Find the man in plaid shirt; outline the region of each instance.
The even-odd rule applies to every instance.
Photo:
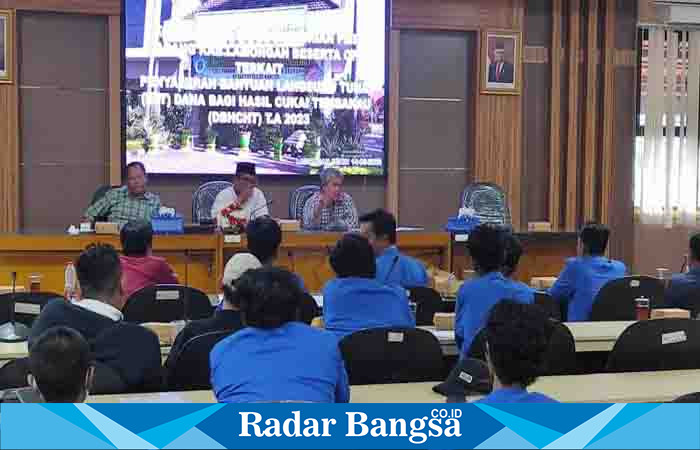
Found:
[[[326,168],[321,173],[321,190],[309,198],[305,205],[302,220],[302,227],[307,230],[344,231],[358,229],[358,214],[352,196],[342,191],[343,174],[335,168]]]
[[[119,188],[112,189],[100,199],[88,207],[84,215],[84,220],[92,222],[99,217],[106,217],[109,222],[117,223],[120,227],[132,220],[145,220],[149,222],[153,216],[158,213],[161,203],[159,196],[146,191],[147,176],[144,165],[139,162],[132,162],[127,167],[127,185]]]

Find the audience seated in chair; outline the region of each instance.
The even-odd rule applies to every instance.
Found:
[[[360,226],[362,234],[367,237],[374,250],[377,268],[376,279],[383,284],[400,286],[404,288],[427,287],[429,282],[427,272],[422,263],[415,259],[400,253],[396,245],[397,241],[396,221],[393,215],[383,209],[379,209],[360,217]]]
[[[688,272],[673,275],[665,293],[665,299],[666,305],[670,307],[691,310],[694,318],[699,313],[700,305],[700,232],[692,235],[689,241],[688,268]]]
[[[262,267],[259,261],[252,255],[248,253],[238,253],[231,258],[226,266],[222,281],[224,297],[219,307],[210,318],[191,321],[179,332],[172,346],[165,364],[166,370],[171,371],[178,355],[189,340],[197,336],[207,333],[221,331],[237,331],[243,327],[240,311],[240,303],[234,284],[246,271]]]
[[[29,343],[30,351],[36,339],[48,329],[58,326],[65,326],[75,329],[89,342],[97,365],[95,378],[98,385],[100,376],[100,365],[117,373],[122,380],[126,390],[137,391],[159,387],[161,380],[161,358],[158,337],[150,331],[138,325],[122,322],[122,312],[116,307],[122,299],[121,281],[122,271],[119,256],[116,250],[109,244],[90,244],[78,258],[75,264],[79,285],[78,299],[70,303],[62,299],[54,301],[45,306],[31,328]]]
[[[326,329],[333,332],[340,338],[357,331],[374,328],[398,327],[403,328],[415,328],[415,319],[410,310],[408,298],[404,289],[385,285],[375,280],[376,266],[373,250],[368,240],[359,234],[346,234],[337,244],[330,256],[330,264],[338,278],[329,281],[323,289],[324,300],[323,317]]]
[[[178,284],[178,280],[172,268],[164,258],[152,256],[153,229],[150,222],[140,221],[130,221],[122,227],[120,234],[123,255],[120,257],[122,268],[122,288],[124,292],[123,302],[117,308],[122,309],[125,301],[135,292],[145,287],[161,284]]]
[[[467,246],[471,255],[477,277],[464,283],[458,292],[456,308],[455,327],[455,335],[456,343],[461,350],[462,354],[467,354],[473,341],[479,332],[485,325],[491,308],[502,299],[507,298],[523,303],[533,303],[534,299],[533,291],[521,283],[515,282],[505,277],[501,271],[505,261],[505,242],[507,233],[502,227],[483,223],[470,233]]]
[[[27,377],[28,384],[37,392],[42,400],[47,403],[81,403],[85,401],[93,381],[94,367],[91,358],[89,345],[80,333],[67,327],[54,327],[46,331],[35,340],[29,354],[28,363],[29,373]]]
[[[274,266],[277,260],[282,239],[282,232],[278,222],[268,216],[264,216],[251,221],[246,228],[247,245],[249,253],[245,260],[232,258],[226,263],[225,272],[237,272],[241,274],[250,268],[250,256],[257,261],[259,267],[265,266],[270,267]],[[298,275],[293,274],[300,288],[305,291],[304,281]],[[222,304],[220,303],[216,310],[221,310]],[[235,267],[241,263],[242,267]]]
[[[483,403],[549,403],[557,401],[539,393],[528,392],[527,388],[534,382],[543,369],[547,350],[546,328],[548,319],[542,310],[535,305],[528,305],[506,300],[499,303],[493,307],[486,326],[487,355],[487,363],[491,372],[494,376],[493,392],[479,401]]]
[[[579,238],[579,248],[580,256],[568,259],[564,268],[554,285],[547,291],[555,300],[568,304],[567,321],[586,321],[590,319],[592,305],[600,289],[609,281],[624,277],[626,273],[626,266],[621,262],[604,257],[610,232],[606,226],[595,223],[587,223],[581,231]]]
[[[263,268],[247,271],[235,284],[245,328],[238,331],[218,343],[210,353],[211,383],[218,402],[267,402],[284,401],[332,403],[349,401],[348,379],[336,338],[328,332],[316,329],[297,321],[299,304],[302,294],[292,274],[286,270],[275,268]]]
[[[517,270],[520,259],[523,253],[523,248],[518,238],[510,232],[507,232],[505,238],[505,260],[501,271],[505,277],[516,283],[524,289],[532,290],[529,286],[515,279],[515,274]]]

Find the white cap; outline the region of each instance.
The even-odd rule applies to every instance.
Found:
[[[261,268],[263,266],[258,259],[253,255],[249,253],[237,253],[231,258],[230,258],[225,267],[222,282],[225,285],[231,285],[232,282],[238,279],[247,271],[253,269]]]

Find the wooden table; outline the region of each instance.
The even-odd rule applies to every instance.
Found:
[[[700,391],[700,370],[673,371],[542,377],[532,386],[530,390],[544,393],[562,402],[579,403],[647,403],[667,402],[687,393]],[[433,392],[432,387],[437,383],[425,383],[355,386],[351,386],[351,403],[444,403],[446,398]],[[213,403],[215,399],[211,391],[190,391],[147,394],[106,395],[90,397],[88,401],[95,403],[183,403]],[[475,400],[480,397],[473,397],[469,400]]]
[[[283,234],[283,240],[280,247],[277,265],[287,268],[301,276],[304,281],[306,289],[310,292],[320,292],[327,281],[335,277],[328,260],[330,251],[341,237],[343,233],[311,232],[292,232]],[[449,270],[451,262],[450,257],[450,237],[448,233],[442,232],[429,232],[407,231],[398,233],[398,240],[397,245],[403,253],[410,255],[420,260],[425,264]],[[244,251],[247,246],[247,239],[243,235],[240,243],[227,243],[222,240],[223,252],[222,260],[226,261],[237,252]]]
[[[520,240],[523,247],[523,254],[520,260],[515,276],[519,281],[529,284],[533,277],[553,277],[558,276],[564,266],[566,258],[576,256],[577,252],[577,233],[571,232],[554,232],[550,233],[533,232],[531,233],[516,233],[516,237]],[[472,269],[471,257],[466,247],[465,236],[456,235],[452,244],[452,272],[462,279],[464,269]]]
[[[42,274],[41,290],[62,293],[64,289],[64,273],[66,263],[74,260],[87,245],[94,242],[108,243],[120,249],[119,236],[89,234],[76,236],[64,234],[48,235],[0,234],[0,285],[10,285],[10,272],[18,272],[17,286],[28,284],[29,275]],[[219,283],[226,262],[234,253],[246,250],[247,243],[244,235],[239,242],[227,243],[222,234],[188,234],[154,237],[154,254],[166,258],[173,267],[182,283],[199,289],[207,293],[219,292]],[[329,251],[343,234],[339,233],[284,232],[280,250],[278,264],[298,273],[304,280],[307,290],[317,293],[325,283],[334,276],[328,262]],[[402,251],[420,259],[425,263],[449,270],[450,266],[450,235],[444,232],[411,232],[399,232],[398,245]]]
[[[28,345],[26,341],[25,342],[11,343],[0,343],[0,365],[14,359],[28,357]],[[166,359],[170,351],[172,346],[161,346],[161,356]]]
[[[571,330],[576,346],[576,352],[610,352],[618,338],[626,328],[636,322],[626,322],[572,322],[564,324]],[[432,326],[419,327],[431,332],[437,337],[440,342],[444,355],[449,356],[457,355],[458,351],[456,347],[454,330],[446,331],[438,331]]]

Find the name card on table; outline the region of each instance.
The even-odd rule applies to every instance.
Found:
[[[224,237],[224,243],[227,244],[237,244],[241,243],[241,235],[237,234],[225,234]]]

